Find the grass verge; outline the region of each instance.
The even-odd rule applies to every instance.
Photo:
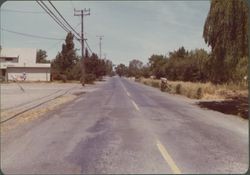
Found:
[[[167,91],[169,93],[182,95],[194,99],[200,99],[200,101],[196,103],[200,107],[218,111],[226,114],[230,114],[239,116],[245,119],[248,119],[248,110],[249,106],[248,101],[248,88],[246,83],[236,84],[231,84],[215,85],[211,83],[195,83],[191,82],[173,81],[168,81],[169,87]],[[154,87],[160,88],[160,80],[152,79],[147,79],[143,78],[135,81]]]
[[[200,83],[196,82],[196,83],[192,82],[174,81],[168,81],[169,88],[168,92],[174,94],[178,94],[183,95],[189,98],[196,99],[225,99],[242,96],[244,97],[248,96],[248,88],[246,84],[231,84],[215,85],[209,82],[210,83]],[[142,78],[138,81],[146,85],[152,86],[153,87],[160,88],[160,80],[154,79],[148,79]]]

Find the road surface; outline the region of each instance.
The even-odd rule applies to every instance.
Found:
[[[45,173],[55,174],[110,173],[172,173],[245,173],[248,169],[248,122],[237,117],[199,108],[186,98],[161,92],[157,89],[140,84],[124,78],[114,77],[108,79],[99,89],[81,96],[74,101],[31,122],[15,129],[1,134],[1,168],[4,173],[30,174]]]

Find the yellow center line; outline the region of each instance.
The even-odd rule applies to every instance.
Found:
[[[122,82],[121,83],[121,84],[124,90],[129,97],[131,97],[131,95],[127,90]]]
[[[130,93],[128,91],[126,92],[129,97],[131,97]]]
[[[161,154],[166,162],[170,167],[171,169],[174,174],[181,174],[181,171],[180,170],[170,155],[167,151],[166,149],[161,142],[157,139],[156,142],[156,144]],[[129,96],[132,103],[137,111],[141,111],[140,110],[138,106],[134,101],[134,100],[131,99],[131,95],[127,90],[122,82],[120,82],[124,90],[128,96]]]
[[[141,111],[140,110],[136,103],[132,100],[130,101],[132,102],[134,106],[137,111]]]
[[[128,92],[127,91],[123,83],[120,81],[121,84],[124,90],[124,91]]]
[[[174,161],[170,155],[167,151],[165,147],[163,146],[159,140],[157,140],[156,143],[159,150],[165,160],[170,167],[173,173],[176,174],[181,174],[181,173],[180,169],[179,169]]]

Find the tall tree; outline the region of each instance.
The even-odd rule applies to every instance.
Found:
[[[140,77],[142,73],[141,70],[143,66],[143,63],[139,60],[135,59],[131,61],[130,60],[128,69],[129,73],[129,76],[138,77]]]
[[[39,49],[36,54],[36,62],[39,63],[49,63],[50,61],[45,58],[47,58],[47,54],[45,50]]]
[[[207,44],[211,46],[212,50],[211,64],[213,69],[212,72],[212,81],[219,83],[227,81],[232,77],[232,75],[235,71],[236,66],[240,59],[248,55],[248,6],[246,0],[212,0],[210,8],[204,27],[203,36]]]
[[[183,46],[178,49],[172,52],[169,52],[170,57],[181,58],[183,58],[187,56],[188,54],[188,52]]]
[[[116,72],[119,76],[123,76],[127,75],[128,71],[128,69],[124,64],[120,64],[115,67]]]
[[[76,55],[76,51],[74,47],[74,41],[73,43],[74,35],[70,32],[69,32],[66,37],[65,42],[62,46],[62,49],[60,53],[58,53],[55,59],[52,63],[52,69],[55,70],[53,71],[64,75],[68,78],[66,79],[73,79],[72,71],[74,67],[77,63],[78,59]]]
[[[105,61],[106,74],[111,75],[111,74],[113,70],[113,65],[112,61],[111,61],[107,59],[103,61]]]
[[[149,58],[149,62],[150,70],[155,77],[156,75],[157,80],[158,79],[162,77],[165,76],[165,66],[167,62],[167,60],[165,56],[161,55],[153,55]]]

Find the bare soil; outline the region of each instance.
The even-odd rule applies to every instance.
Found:
[[[245,119],[248,119],[249,117],[248,112],[249,106],[248,97],[242,96],[238,96],[240,97],[235,97],[221,101],[202,101],[197,103],[200,107],[209,109],[218,111],[226,114],[230,114],[239,116]]]

